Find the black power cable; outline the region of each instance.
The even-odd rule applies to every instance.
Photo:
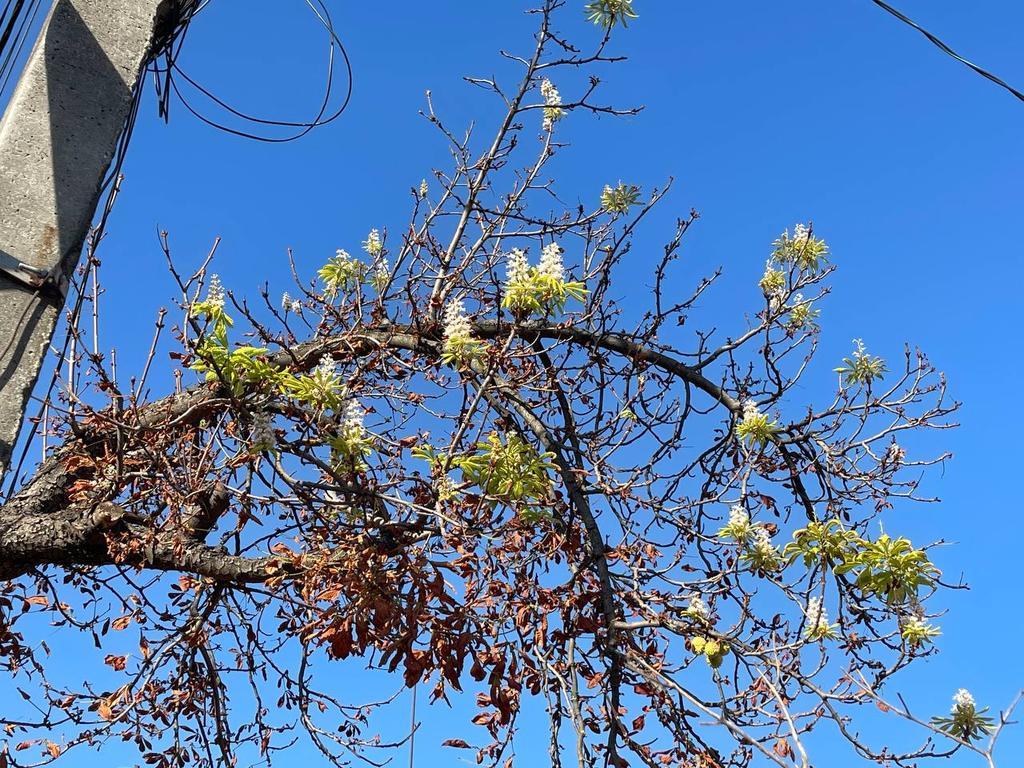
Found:
[[[156,75],[161,116],[167,118],[171,92],[175,95],[189,112],[202,122],[218,130],[245,138],[268,143],[282,143],[294,141],[306,135],[314,129],[328,124],[338,119],[349,106],[353,89],[353,71],[347,51],[337,32],[329,10],[323,0],[303,0],[328,35],[327,73],[325,77],[324,94],[319,104],[315,117],[307,121],[277,120],[251,115],[232,106],[186,73],[177,62],[190,20],[207,6],[207,2],[193,7],[162,54],[163,64],[152,66]],[[200,112],[183,91],[182,82],[231,115],[246,123],[256,126],[301,129],[290,135],[279,138],[229,126]],[[337,59],[339,53],[345,70],[346,88],[340,105],[330,112],[335,90]]]
[[[948,45],[936,36],[922,27],[905,15],[882,0],[872,0],[873,3],[923,35],[938,48],[948,55],[980,75],[1006,90],[1018,99],[1024,102],[1024,93],[1013,87],[997,76],[989,72],[958,54]]]
[[[41,0],[8,0],[0,17],[0,100],[6,95],[14,74],[18,71],[25,45],[36,26],[36,22],[41,6]]]
[[[13,31],[16,22],[20,15],[24,5],[24,0],[14,0],[12,9],[12,2],[8,0],[0,17],[3,25],[2,33],[0,31],[0,51],[6,50],[8,42]]]

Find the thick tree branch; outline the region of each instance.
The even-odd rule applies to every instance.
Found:
[[[232,405],[232,397],[219,386],[208,382],[133,410],[97,413],[76,428],[76,436],[47,458],[20,491],[0,507],[0,578],[14,578],[42,565],[93,566],[114,564],[106,544],[106,534],[118,525],[124,525],[123,513],[108,520],[97,511],[102,508],[84,508],[71,501],[70,488],[81,476],[70,459],[77,455],[102,456],[105,448],[114,448],[119,434],[141,436],[148,432],[193,426]],[[157,537],[158,544],[139,565],[157,570],[178,570],[222,580],[259,581],[266,579],[268,559],[235,558],[206,546],[201,541],[227,508],[228,497],[222,488],[199,502],[195,512],[187,517],[175,540]],[[357,328],[345,336],[313,341],[273,355],[274,364],[307,371],[326,353],[340,359],[358,358],[380,349],[398,349],[434,357],[438,354],[439,335],[407,326]],[[590,350],[601,350],[653,365],[700,389],[734,413],[740,408],[738,402],[699,372],[668,355],[615,333],[595,333],[584,329],[533,322],[518,326],[515,331],[525,337],[562,341]],[[514,327],[508,323],[476,322],[475,333],[487,340],[510,332]],[[144,537],[150,530],[133,522],[130,529]]]

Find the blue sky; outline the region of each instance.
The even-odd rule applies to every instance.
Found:
[[[954,689],[968,686],[982,704],[1003,707],[1024,684],[1024,665],[1014,650],[1024,625],[1013,585],[1019,578],[1017,473],[1023,458],[1016,413],[1023,370],[1019,312],[1024,263],[1019,229],[1024,163],[1024,104],[957,64],[866,0],[705,3],[636,1],[641,17],[615,43],[632,61],[607,72],[606,99],[646,105],[641,116],[619,120],[579,118],[566,130],[573,146],[558,163],[563,200],[593,203],[602,185],[620,179],[650,187],[675,178],[674,190],[640,235],[638,249],[659,247],[677,217],[696,207],[703,216],[685,240],[684,253],[695,275],[725,266],[725,278],[694,319],[736,329],[757,305],[757,282],[772,238],[795,222],[810,220],[832,248],[839,269],[821,319],[823,333],[818,368],[800,393],[812,400],[827,396],[831,382],[825,375],[861,336],[873,352],[895,360],[905,343],[919,345],[948,376],[951,394],[963,402],[960,430],[932,435],[925,447],[953,450],[956,458],[928,477],[924,489],[944,500],[938,505],[898,507],[886,517],[887,528],[921,541],[943,538],[951,543],[936,558],[950,578],[962,572],[973,589],[947,597],[940,655],[904,675],[900,688],[921,712],[946,712]],[[328,0],[356,71],[353,101],[344,118],[294,144],[268,146],[215,132],[174,104],[169,126],[157,119],[151,94],[147,97],[125,169],[126,181],[103,248],[104,335],[125,370],[144,358],[156,309],[174,297],[155,233],[167,229],[180,264],[197,265],[217,236],[223,237],[217,268],[229,288],[253,295],[268,280],[274,293],[287,288],[287,248],[308,275],[340,246],[354,251],[370,226],[398,230],[407,218],[408,190],[445,161],[443,146],[419,112],[427,88],[448,124],[460,128],[473,118],[487,131],[496,105],[459,78],[505,71],[496,50],[525,51],[531,27],[518,0],[365,3]],[[194,24],[180,64],[189,74],[243,109],[286,118],[306,113],[316,100],[323,69],[323,36],[301,0],[214,0]],[[1024,4],[1010,0],[901,0],[900,7],[966,55],[1022,87]],[[1024,761],[1024,735],[1018,728],[1003,741],[1001,765]],[[421,741],[423,764],[454,764],[452,752],[438,753],[430,731]],[[624,304],[638,307],[648,293],[640,283],[622,287]],[[566,27],[583,29],[571,12]],[[978,764],[965,756],[950,765]]]

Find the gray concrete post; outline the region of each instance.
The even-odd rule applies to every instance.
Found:
[[[99,200],[100,184],[114,156],[117,140],[129,114],[139,74],[145,61],[164,0],[56,0],[0,124],[0,432],[0,480],[7,470],[29,398],[36,381],[65,299],[51,283],[37,292],[28,285],[47,273],[63,276],[73,272]]]

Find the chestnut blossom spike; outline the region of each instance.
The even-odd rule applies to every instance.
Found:
[[[207,295],[206,303],[219,309],[223,308],[225,304],[225,293],[218,274],[211,274]]]
[[[376,265],[374,269],[373,284],[378,291],[383,291],[388,284],[391,278],[391,268],[388,259],[382,255],[377,257],[376,261]]]
[[[810,597],[805,613],[807,621],[808,634],[812,634],[820,630],[823,626],[828,627],[828,619],[827,612],[820,597]]]
[[[540,263],[538,269],[539,274],[558,282],[564,282],[564,268],[562,258],[562,249],[556,243],[550,243],[542,249]]]
[[[747,399],[742,402],[742,416],[736,425],[736,433],[741,440],[758,447],[764,447],[777,429],[776,422],[770,420],[768,416],[761,411],[759,406],[753,399]]]
[[[728,525],[741,527],[750,525],[750,519],[749,514],[745,508],[739,504],[737,504],[730,507]]]
[[[953,705],[950,712],[954,714],[958,712],[968,712],[973,711],[976,705],[974,697],[967,689],[961,688],[953,695]]]
[[[507,286],[515,285],[528,279],[529,273],[529,265],[524,251],[519,248],[514,248],[508,253],[506,265],[506,282]]]
[[[443,362],[459,367],[476,357],[483,351],[485,345],[472,337],[472,324],[466,312],[461,299],[456,299],[451,301],[445,309],[442,320],[443,326],[443,345],[441,357]]]
[[[690,597],[687,610],[692,614],[701,618],[707,618],[709,615],[709,611],[708,607],[699,594],[695,594]]]
[[[757,525],[754,531],[754,548],[764,553],[775,553],[775,548],[771,541],[770,535],[767,529],[762,525]]]
[[[377,257],[383,252],[383,244],[378,230],[374,227],[368,234],[366,239],[363,243],[363,248],[370,257]]]
[[[552,130],[554,122],[562,118],[566,111],[561,107],[562,103],[562,97],[557,89],[550,80],[544,78],[541,83],[540,91],[545,104],[544,109],[543,127],[546,132]]]
[[[322,377],[335,379],[340,378],[339,365],[328,355],[323,355],[313,373]]]
[[[551,107],[556,107],[562,105],[562,99],[558,90],[550,80],[545,78],[542,81],[540,88],[541,94],[545,101],[546,106]]]
[[[462,300],[456,299],[451,302],[446,309],[443,316],[444,334],[446,341],[465,341],[471,337],[471,323],[465,311]]]
[[[347,433],[361,437],[365,430],[364,424],[365,410],[358,401],[353,399],[348,401],[345,408],[343,424],[343,428]]]
[[[781,300],[785,297],[787,285],[786,276],[784,272],[776,267],[774,261],[770,259],[766,262],[765,270],[759,284],[765,296],[772,300]]]

